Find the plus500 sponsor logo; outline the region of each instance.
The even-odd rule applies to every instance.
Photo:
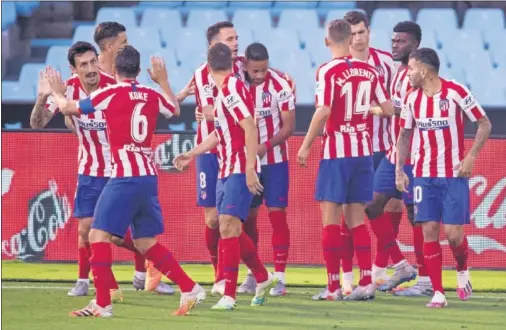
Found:
[[[78,121],[78,124],[80,128],[84,130],[95,131],[102,131],[106,129],[106,122],[104,121]]]
[[[416,121],[418,129],[425,131],[428,130],[436,130],[445,129],[449,127],[449,122],[448,118],[439,118],[435,119],[429,118],[427,119],[417,119]]]

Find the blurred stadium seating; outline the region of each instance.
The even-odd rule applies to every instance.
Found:
[[[323,41],[325,21],[342,16],[350,9],[357,7],[356,2],[316,1],[173,1],[169,2],[139,1],[128,6],[124,3],[119,7],[103,7],[98,9],[95,21],[74,21],[73,37],[48,48],[44,63],[30,63],[30,59],[18,69],[17,78],[3,82],[3,101],[34,101],[37,72],[45,63],[61,69],[64,75],[69,74],[66,51],[71,43],[80,40],[93,41],[93,32],[95,24],[107,20],[116,20],[127,26],[129,42],[140,50],[143,57],[143,66],[148,65],[147,57],[155,52],[164,56],[172,73],[170,77],[173,85],[178,89],[187,83],[193,70],[205,60],[206,47],[205,28],[216,21],[230,19],[236,24],[240,39],[241,51],[252,41],[264,42],[270,51],[272,66],[288,71],[295,79],[298,86],[298,103],[308,104],[313,102],[313,81],[315,67],[330,57]],[[441,56],[441,75],[467,84],[476,94],[482,105],[506,105],[506,79],[502,79],[506,65],[506,36],[504,10],[492,8],[471,8],[460,14],[452,8],[421,8],[418,12],[405,8],[379,8],[368,12],[371,22],[371,44],[381,49],[389,50],[392,27],[399,21],[413,19],[421,25],[423,30],[422,46],[435,48]],[[8,32],[16,23],[17,17],[29,17],[40,4],[39,2],[4,2],[2,4],[2,31]],[[151,83],[144,72],[139,79],[144,83]]]

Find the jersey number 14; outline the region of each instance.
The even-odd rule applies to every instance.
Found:
[[[354,96],[354,90],[352,82],[348,81],[341,89],[341,96],[345,96],[345,121],[351,121],[354,115],[361,115],[365,118],[369,112],[371,104],[370,100],[371,90],[371,81],[367,80],[359,82],[359,83],[356,89],[356,93]]]

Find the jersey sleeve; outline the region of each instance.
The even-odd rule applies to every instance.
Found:
[[[160,93],[157,90],[156,92],[158,100],[159,111],[162,115],[168,119],[172,117],[174,115],[175,111],[175,107],[173,103],[171,102],[164,96]]]
[[[283,112],[284,111],[291,111],[295,110],[295,98],[291,87],[289,82],[285,79],[278,79],[279,87],[280,87],[277,93],[276,97],[278,105],[279,110]]]
[[[251,113],[250,108],[253,108],[253,102],[251,97],[244,86],[239,80],[234,78],[229,80],[227,87],[223,90],[225,99],[225,106],[228,111],[234,118],[238,123],[244,119],[252,116]]]
[[[98,111],[102,111],[106,110],[113,99],[116,95],[118,86],[116,85],[111,85],[107,87],[93,92],[88,97],[77,102],[77,108],[81,113],[86,114],[92,113]]]
[[[317,71],[316,78],[316,93],[315,91],[316,99],[316,107],[325,106],[330,107],[332,103],[333,99],[333,78],[331,70],[329,70],[333,67],[329,64],[325,64],[320,67]]]
[[[209,105],[214,106],[214,102],[213,87],[209,80],[209,75],[207,69],[198,69],[195,73],[193,78],[195,85],[195,96],[198,107],[202,108]]]
[[[459,84],[456,90],[457,93],[456,100],[460,107],[471,121],[474,122],[478,120],[486,114],[484,110],[471,93],[466,87]]]
[[[406,96],[403,101],[401,105],[402,111],[401,109],[400,119],[399,123],[401,128],[412,129],[414,120],[413,113],[411,107],[408,103],[408,97]]]
[[[380,82],[379,78],[376,73],[376,78],[377,78],[373,83],[374,92],[373,90],[374,99],[378,104],[382,104],[388,100],[388,95],[384,85]]]

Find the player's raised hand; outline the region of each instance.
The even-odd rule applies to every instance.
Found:
[[[304,167],[307,167],[307,159],[310,153],[310,149],[303,146],[301,146],[298,152],[297,158],[298,164]]]
[[[468,154],[459,165],[457,165],[455,169],[459,170],[458,171],[458,176],[460,177],[464,177],[468,178],[471,176],[474,165],[475,157],[471,156],[473,155]]]
[[[66,91],[66,87],[61,76],[60,72],[55,69],[51,67],[47,67],[49,68],[45,71],[47,81],[48,81],[51,91],[54,94],[64,95]]]
[[[160,57],[156,56],[152,56],[151,59],[151,68],[148,68],[148,72],[150,76],[150,77],[155,83],[159,84],[162,82],[168,81],[168,76],[167,71],[164,60]]]
[[[179,171],[183,171],[190,163],[192,161],[192,157],[188,156],[185,152],[184,154],[181,154],[175,157],[173,161],[173,164]]]
[[[48,73],[47,73],[50,68],[49,66],[39,72],[39,75],[37,92],[39,95],[46,96],[50,95],[52,92],[51,87],[49,83],[48,77]]]
[[[398,191],[408,193],[407,186],[408,188],[409,183],[409,179],[405,172],[402,170],[398,171],[396,171],[396,177],[395,181],[396,185]]]
[[[246,182],[249,190],[252,194],[256,195],[260,195],[263,190],[263,187],[260,182],[257,174],[255,170],[256,169],[247,169],[246,172]]]

